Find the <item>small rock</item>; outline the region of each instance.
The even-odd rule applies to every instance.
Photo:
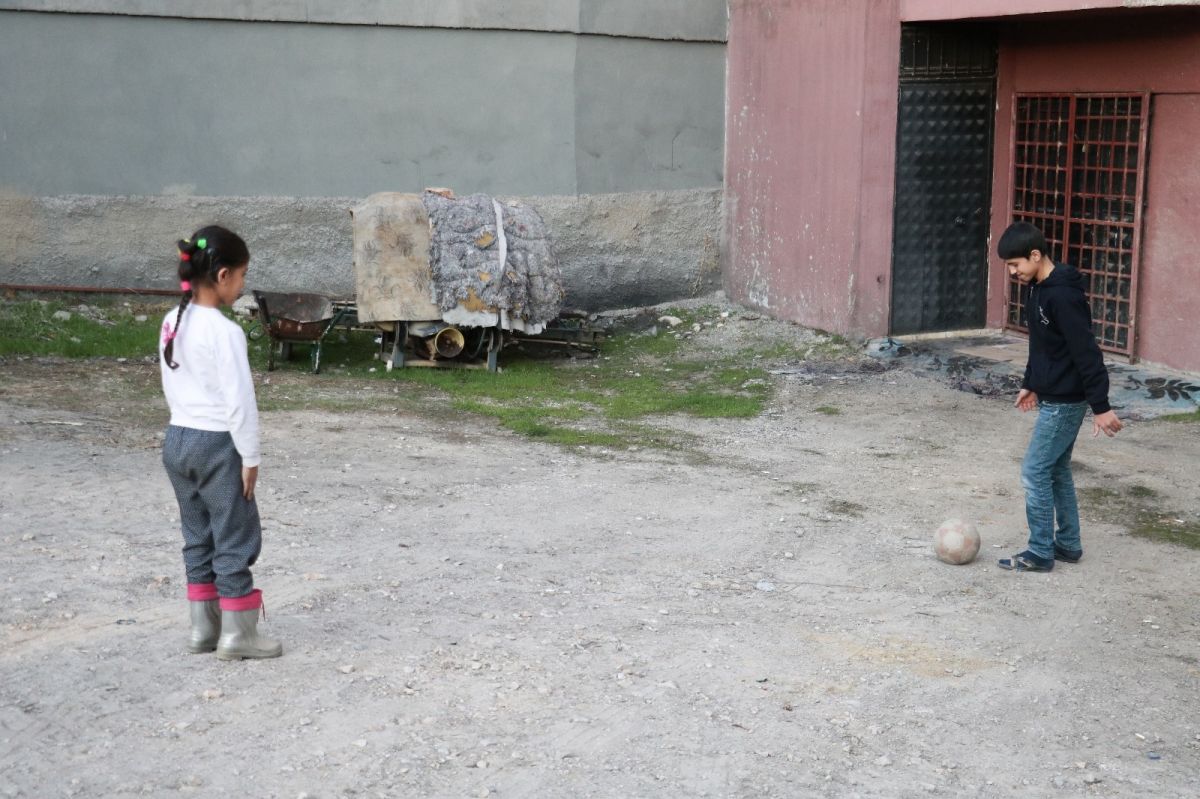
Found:
[[[338,671],[344,674],[348,674],[353,673],[356,669],[354,665],[350,664],[346,664],[338,667]]]
[[[72,318],[72,314],[69,312],[64,310],[60,310],[55,312],[51,317],[55,320],[64,321],[68,321]]]
[[[677,317],[669,315],[662,316],[657,320],[673,328],[683,323],[683,320]]]
[[[219,689],[206,689],[201,695],[204,700],[211,701],[221,698],[223,696],[223,692]]]
[[[1098,775],[1093,772],[1090,772],[1084,775],[1083,780],[1084,784],[1091,785],[1098,784],[1103,780]]]
[[[1161,754],[1154,752],[1147,752],[1148,759],[1153,760],[1161,760]]]
[[[139,314],[134,317],[135,322],[143,323],[148,321],[148,316],[143,314]]]
[[[892,765],[892,760],[887,755],[883,755],[874,761],[876,765],[885,767]]]
[[[765,592],[772,592],[776,590],[775,584],[766,580],[761,580],[756,583],[756,589]]]
[[[232,308],[234,313],[240,316],[250,316],[253,311],[257,311],[257,304],[252,295],[244,295],[234,302]]]

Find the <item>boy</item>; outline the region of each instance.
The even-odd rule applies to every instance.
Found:
[[[1026,496],[1026,512],[1029,529],[1028,549],[998,562],[1001,569],[1040,572],[1053,570],[1055,559],[1076,564],[1082,557],[1077,501],[1071,471],[1072,450],[1088,405],[1093,411],[1093,438],[1101,432],[1113,437],[1123,426],[1108,403],[1108,372],[1092,331],[1092,322],[1080,272],[1067,264],[1055,264],[1048,255],[1046,240],[1040,230],[1028,222],[1017,222],[1007,227],[996,247],[1011,275],[1024,285],[1032,285],[1026,304],[1029,333],[1029,357],[1015,406],[1024,412],[1038,408],[1038,417],[1022,466],[1021,477]]]

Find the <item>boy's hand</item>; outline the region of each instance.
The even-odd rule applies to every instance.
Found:
[[[1037,393],[1031,390],[1022,388],[1019,392],[1014,405],[1020,410],[1024,412],[1036,409],[1037,405]]]
[[[248,467],[242,466],[243,495],[247,501],[253,500],[258,473],[259,466]]]
[[[1097,437],[1102,431],[1109,437],[1113,437],[1122,429],[1123,425],[1114,412],[1110,411],[1094,416],[1093,437]]]

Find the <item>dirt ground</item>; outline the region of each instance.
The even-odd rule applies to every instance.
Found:
[[[470,416],[402,408],[387,381],[355,386],[362,412],[275,411],[263,414],[264,463],[258,491],[266,544],[255,574],[269,610],[263,629],[285,642],[281,660],[231,663],[184,653],[187,620],[174,498],[159,462],[158,434],[165,420],[152,363],[8,358],[0,370],[0,796],[501,797],[708,797],[1200,796],[1200,552],[1131,536],[1117,498],[1136,495],[1164,516],[1196,522],[1197,425],[1134,422],[1113,441],[1082,436],[1076,450],[1078,486],[1111,501],[1083,507],[1085,560],[1037,576],[999,571],[994,559],[1023,548],[1025,531],[1018,467],[1032,422],[1003,399],[973,396],[907,371],[797,370],[782,376],[768,412],[749,420],[658,419],[694,437],[691,451],[588,451],[537,444]],[[961,568],[939,563],[930,550],[932,529],[953,515],[975,521],[984,539],[979,559]]]

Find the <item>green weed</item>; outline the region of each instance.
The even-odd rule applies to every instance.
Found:
[[[1191,412],[1164,414],[1149,421],[1155,422],[1178,423],[1200,423],[1200,406]]]
[[[401,405],[408,411],[427,411],[431,403],[494,419],[500,426],[532,439],[566,446],[679,449],[688,437],[644,422],[655,417],[681,414],[704,418],[746,418],[760,413],[774,390],[769,374],[739,356],[717,359],[689,350],[687,341],[669,332],[622,334],[605,342],[598,356],[591,359],[533,358],[509,348],[502,354],[502,375],[479,370],[410,368],[387,371],[378,357],[377,333],[370,330],[337,330],[322,343],[321,374],[311,375],[310,345],[294,343],[289,361],[275,355],[277,381],[263,381],[258,396],[261,411],[310,409],[340,412]],[[130,304],[109,303],[95,319],[72,312],[71,320],[54,320],[54,311],[71,308],[70,303],[33,301],[0,304],[0,354],[141,358],[154,355],[165,303],[145,312]],[[248,333],[251,364],[256,371],[266,371],[270,344],[255,321],[234,318]],[[669,312],[689,322],[705,315],[705,309]],[[380,383],[394,385],[394,395],[362,388]]]
[[[1083,488],[1078,491],[1084,510],[1096,512],[1104,518],[1125,527],[1133,536],[1200,549],[1200,521],[1187,518],[1182,514],[1164,507],[1159,503],[1149,502],[1160,496],[1152,489],[1139,485],[1133,485],[1121,491],[1100,487]]]
[[[100,309],[95,319],[90,312],[80,312],[78,303],[71,303],[61,300],[4,303],[0,308],[0,355],[18,354],[39,356],[140,358],[155,355],[162,318],[167,305],[142,306],[89,302],[89,307]],[[68,319],[55,318],[55,313],[70,314]]]

